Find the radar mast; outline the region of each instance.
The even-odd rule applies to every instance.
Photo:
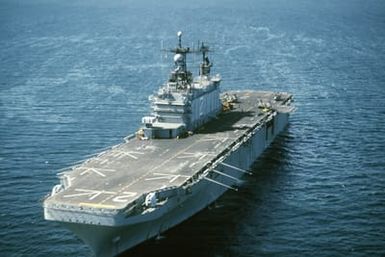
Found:
[[[178,43],[177,47],[173,49],[169,49],[168,51],[175,53],[173,60],[174,60],[174,69],[171,73],[170,77],[169,82],[173,82],[177,83],[177,87],[180,89],[184,89],[188,87],[189,84],[190,86],[193,79],[192,78],[192,74],[191,72],[187,70],[186,57],[187,53],[191,52],[189,47],[183,47],[182,44],[182,33],[180,30],[177,34],[178,38]]]

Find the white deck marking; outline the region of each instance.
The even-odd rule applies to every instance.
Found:
[[[68,186],[69,188],[72,184],[72,180],[73,182],[76,178],[77,177],[72,177],[68,174],[64,174],[62,175],[66,182],[68,183]]]
[[[85,174],[92,172],[102,177],[106,177],[107,176],[103,173],[101,172],[104,171],[111,172],[115,172],[115,170],[113,169],[98,168],[88,167],[80,167],[77,169],[83,169],[85,170],[80,173],[81,177],[82,176]]]
[[[182,175],[178,174],[177,175],[171,174],[157,173],[153,173],[153,174],[155,177],[146,178],[145,180],[148,181],[157,180],[166,179],[164,180],[169,180],[169,183],[171,183],[173,182],[180,177],[188,178],[189,176]]]
[[[110,160],[107,158],[103,160],[99,163],[103,165],[104,164],[108,162]]]
[[[137,194],[137,192],[128,192],[124,191],[126,192],[122,192],[122,195],[117,196],[112,199],[113,202],[118,202],[125,203],[129,201],[129,199],[135,197]]]
[[[148,171],[142,175],[143,176],[138,177],[131,182],[124,186],[120,191],[122,191],[128,188],[136,183],[141,180],[145,179],[145,177],[152,173],[154,171],[161,168],[163,166],[175,158],[179,155],[195,146],[196,145],[201,141],[197,140],[180,151],[168,158],[158,165],[154,167],[153,167]],[[182,176],[188,178],[191,176]],[[108,200],[107,198],[106,200]]]
[[[62,196],[65,198],[69,198],[85,196],[91,196],[87,199],[91,200],[95,199],[97,197],[102,194],[109,194],[113,195],[117,193],[116,192],[106,191],[102,190],[102,191],[97,190],[83,189],[76,189],[74,190],[81,193],[79,193],[67,195]]]
[[[198,158],[200,160],[207,156],[207,155],[211,155],[213,156],[216,154],[212,152],[194,152],[196,153],[189,152],[185,152],[183,153],[179,156],[177,157],[178,159],[191,158]]]
[[[198,160],[201,160],[207,156],[207,154],[204,154],[200,156]]]
[[[117,208],[116,206],[112,205],[101,204],[91,203],[81,202],[80,201],[79,206],[90,207],[94,208],[107,209],[113,209]]]
[[[199,140],[200,142],[213,141],[222,141],[223,139],[223,137],[219,136],[206,136]],[[225,137],[225,140],[227,140],[227,137]]]
[[[127,151],[115,150],[114,156],[116,157],[127,156],[128,156],[136,160],[139,158],[133,154],[137,154],[141,155],[145,154],[143,152],[131,151]]]
[[[159,156],[161,156],[165,154],[171,150],[169,149],[164,150],[161,154],[160,152]]]
[[[217,154],[213,152],[202,152],[206,155],[211,156],[216,156]]]
[[[200,156],[200,153],[193,153],[189,152],[185,152],[181,154],[182,155],[177,157],[178,159],[191,158],[195,158]]]

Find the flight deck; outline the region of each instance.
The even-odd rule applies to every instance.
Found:
[[[246,91],[234,91],[229,93],[236,95],[237,99],[232,109],[218,115],[217,118],[206,124],[187,138],[151,140],[141,140],[135,137],[130,137],[126,142],[112,147],[61,173],[61,177],[65,180],[65,189],[46,199],[46,204],[109,209],[121,209],[139,197],[152,191],[164,188],[179,187],[207,165],[213,158],[226,149],[238,138],[242,136],[246,130],[264,121],[271,112],[270,106],[276,110],[280,108],[288,108],[283,104],[291,98],[291,94],[281,93]]]

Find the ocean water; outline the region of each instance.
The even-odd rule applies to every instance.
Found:
[[[170,0],[164,1],[90,1],[0,0],[0,256],[91,256],[89,249],[70,232],[56,224],[43,219],[42,199],[58,181],[55,175],[59,170],[120,141],[138,128],[141,117],[149,111],[148,97],[166,79],[173,59],[160,51],[161,46],[176,46],[176,31],[183,30],[185,42],[208,41],[213,50],[214,73],[220,73],[223,80],[222,89],[244,89],[288,91],[294,94],[297,108],[288,128],[254,165],[255,176],[248,177],[240,192],[228,192],[213,205],[167,233],[128,252],[122,256],[195,256],[212,257],[291,256],[385,256],[385,2],[380,0],[324,0],[290,0],[192,1],[188,3]],[[192,57],[190,67],[197,61],[199,57]]]

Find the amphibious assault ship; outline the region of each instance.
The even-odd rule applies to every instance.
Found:
[[[168,79],[150,99],[152,106],[152,114],[142,118],[142,126],[137,133],[124,138],[124,142],[99,153],[79,164],[59,173],[60,184],[54,186],[51,193],[44,200],[44,219],[56,221],[71,230],[93,249],[94,255],[106,257],[115,256],[134,246],[163,232],[187,219],[206,207],[228,190],[236,190],[245,174],[251,174],[250,167],[256,159],[288,124],[289,113],[293,111],[291,94],[282,92],[240,91],[220,92],[221,76],[210,76],[212,64],[208,57],[209,48],[203,42],[196,50],[182,46],[181,39],[182,33],[178,32],[178,45],[169,51],[173,52],[175,66]],[[199,73],[195,78],[187,68],[187,53],[202,53],[202,61],[199,67]]]

